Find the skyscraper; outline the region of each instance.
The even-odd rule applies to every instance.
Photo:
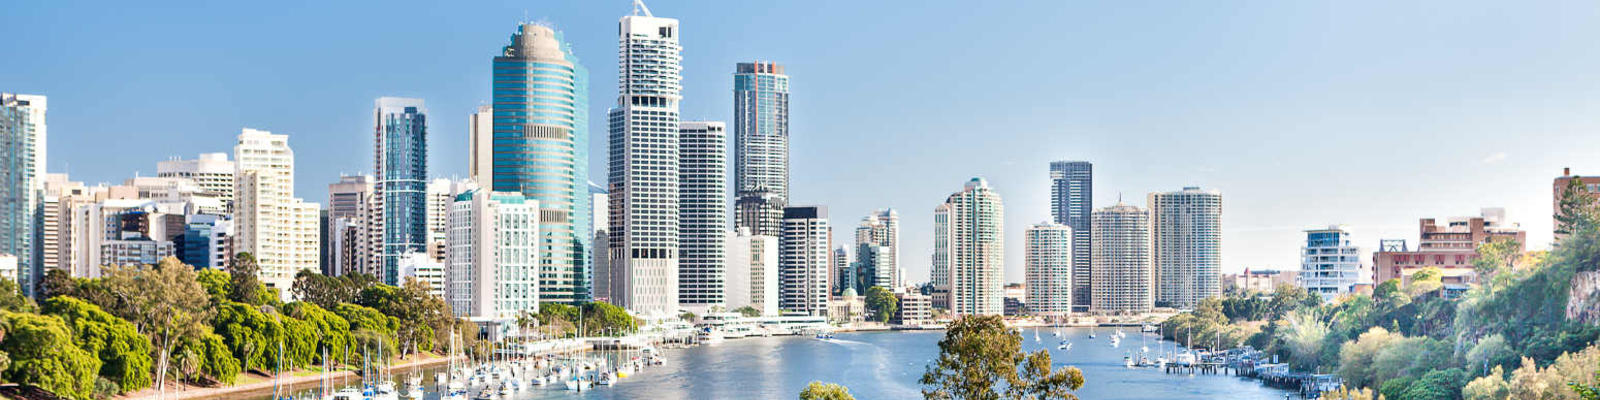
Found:
[[[743,193],[738,196],[735,204],[736,222],[736,227],[748,229],[752,234],[777,237],[780,233],[783,210],[788,205],[785,199],[774,193],[762,189]]]
[[[779,308],[785,311],[801,313],[812,316],[826,316],[832,284],[829,278],[833,275],[830,255],[831,241],[831,227],[828,220],[827,208],[822,206],[796,206],[785,208],[782,223],[782,234],[779,239],[779,279],[780,283]]]
[[[26,296],[33,296],[37,278],[42,272],[42,259],[38,241],[41,231],[37,214],[42,202],[46,162],[47,126],[46,122],[47,100],[45,96],[5,93],[0,93],[0,172],[0,208],[0,255],[8,254],[16,257],[17,281]]]
[[[858,289],[864,296],[866,287],[881,286],[892,289],[900,286],[898,255],[899,234],[898,214],[892,209],[880,209],[863,218],[856,230],[855,235],[857,247],[857,262],[859,266],[860,275],[864,282]]]
[[[1060,316],[1072,312],[1072,264],[1072,228],[1060,224],[1048,222],[1031,226],[1025,230],[1025,302],[1028,312],[1033,315]]]
[[[765,191],[787,200],[789,176],[789,77],[785,74],[784,66],[769,62],[737,63],[734,76],[736,191],[738,195],[759,191]]]
[[[379,275],[384,282],[391,285],[399,285],[399,260],[408,253],[425,252],[428,237],[427,214],[427,129],[426,112],[422,99],[391,97],[380,97],[375,101],[374,145],[376,181],[374,187],[381,217],[377,221],[381,229],[381,245],[382,269]]]
[[[709,311],[710,306],[725,306],[726,270],[727,266],[725,247],[729,230],[726,175],[727,171],[726,154],[727,143],[724,123],[715,121],[683,121],[680,126],[679,149],[679,285],[679,304],[686,308],[700,312]]]
[[[1092,245],[1091,216],[1093,209],[1093,165],[1086,161],[1059,161],[1050,163],[1051,189],[1051,210],[1053,221],[1071,228],[1074,236],[1072,246],[1073,252],[1072,265],[1073,299],[1074,311],[1086,311],[1092,299]]]
[[[327,227],[323,234],[328,245],[323,256],[323,274],[330,276],[339,276],[350,273],[360,273],[378,276],[378,270],[372,262],[378,258],[371,253],[378,247],[371,244],[377,237],[371,228],[375,201],[374,196],[374,178],[369,175],[346,175],[340,177],[339,181],[328,185]]]
[[[609,111],[610,157],[610,268],[622,274],[612,297],[620,306],[640,313],[672,314],[678,305],[679,215],[679,103],[681,99],[681,52],[677,19],[654,17],[640,0],[635,0],[633,13],[619,20],[619,91],[616,106]]]
[[[479,105],[475,111],[469,116],[469,163],[469,178],[482,188],[494,188],[493,180],[494,172],[493,164],[495,152],[494,133],[494,107],[490,105]]]
[[[319,223],[320,206],[294,197],[294,155],[287,143],[288,136],[253,129],[245,128],[239,136],[234,151],[236,160],[234,221],[235,225],[235,249],[240,252],[249,252],[255,257],[260,269],[261,280],[268,288],[278,291],[280,296],[286,297],[295,275],[301,270],[318,270]]]
[[[1349,233],[1340,226],[1332,225],[1326,228],[1306,230],[1307,239],[1302,251],[1302,263],[1297,283],[1311,293],[1320,295],[1325,301],[1350,292],[1355,284],[1359,282],[1363,274],[1368,273],[1361,265],[1360,248],[1351,244]]]
[[[158,162],[157,167],[157,176],[168,178],[188,178],[193,180],[209,194],[215,195],[227,203],[231,203],[233,199],[235,165],[228,158],[228,153],[202,153],[195,159],[190,160],[174,158],[170,160]]]
[[[961,191],[951,194],[936,211],[935,232],[935,244],[935,271],[947,274],[943,279],[935,277],[936,285],[943,280],[949,309],[955,315],[1000,315],[1004,313],[1003,292],[1004,258],[1003,227],[1004,210],[1000,196],[989,188],[985,179],[973,178],[966,183]],[[938,265],[942,254],[944,266]]]
[[[482,115],[476,113],[472,121],[479,135],[474,140],[473,168],[491,168],[489,182],[478,182],[485,190],[520,193],[539,205],[541,247],[539,275],[541,301],[567,303],[585,300],[589,295],[585,273],[590,234],[580,231],[588,226],[587,159],[588,144],[587,72],[557,31],[543,24],[522,23],[498,56],[494,58],[493,87],[491,165],[482,167]]]
[[[1203,190],[1198,187],[1186,187],[1180,191],[1148,194],[1150,213],[1155,281],[1155,303],[1180,309],[1193,309],[1204,298],[1220,295],[1220,252],[1222,199],[1219,191]]]
[[[1093,276],[1091,312],[1112,314],[1149,312],[1153,307],[1152,274],[1149,226],[1149,217],[1146,210],[1133,206],[1119,203],[1113,206],[1095,210],[1092,215]]]
[[[456,315],[480,321],[514,319],[523,312],[538,313],[541,296],[538,270],[539,262],[540,215],[543,210],[537,202],[516,192],[494,192],[477,188],[457,196],[450,208],[447,239],[449,247],[445,269],[445,298]]]

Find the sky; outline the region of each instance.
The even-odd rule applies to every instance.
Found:
[[[928,280],[933,208],[972,177],[985,177],[1005,201],[1006,281],[1022,280],[1022,229],[1048,219],[1048,163],[1057,159],[1095,162],[1095,206],[1125,202],[1143,207],[1147,193],[1198,186],[1223,192],[1223,271],[1296,267],[1304,230],[1342,223],[1368,252],[1388,237],[1416,241],[1418,218],[1476,215],[1481,207],[1502,207],[1527,230],[1531,248],[1546,248],[1551,238],[1551,181],[1565,166],[1582,175],[1600,172],[1600,1],[1482,1],[1192,2],[1146,1],[868,2],[848,0],[754,2],[655,0],[648,3],[655,16],[679,18],[683,49],[683,119],[729,120],[732,114],[732,74],[735,63],[759,60],[784,63],[791,78],[791,203],[827,205],[839,243],[849,243],[856,222],[876,208],[894,207],[901,217],[901,261],[909,282]],[[617,19],[631,11],[628,0],[465,1],[87,2],[65,1],[9,3],[0,17],[0,91],[50,96],[48,169],[81,181],[116,183],[135,175],[154,175],[156,161],[208,152],[229,152],[242,126],[288,134],[296,155],[296,195],[326,203],[326,186],[343,173],[371,172],[373,100],[380,96],[423,97],[430,115],[430,175],[465,178],[468,114],[489,99],[490,63],[521,20],[549,22],[562,30],[591,75],[591,179],[603,184],[605,111],[616,99]]]

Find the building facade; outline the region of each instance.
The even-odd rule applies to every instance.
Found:
[[[1273,293],[1279,285],[1295,285],[1299,274],[1272,269],[1259,269],[1245,268],[1243,272],[1238,274],[1224,274],[1223,279],[1223,292],[1233,294],[1264,293]]]
[[[1024,259],[1025,293],[1024,301],[1030,314],[1045,316],[1062,316],[1072,312],[1072,244],[1073,232],[1070,227],[1052,222],[1031,225],[1024,233],[1025,243]]]
[[[1120,203],[1113,206],[1095,210],[1091,216],[1093,275],[1091,312],[1103,314],[1135,314],[1148,312],[1154,307],[1152,258],[1151,254],[1149,213],[1141,208]]]
[[[740,229],[736,234],[730,236],[727,248],[728,260],[726,299],[727,310],[734,311],[746,306],[754,308],[763,316],[779,316],[779,269],[778,238],[773,236],[757,235],[750,235],[747,230]]]
[[[801,313],[812,316],[826,316],[832,283],[831,231],[826,206],[794,206],[785,208],[782,223],[782,234],[779,238],[779,308],[784,312]]]
[[[760,191],[769,193],[785,200],[789,199],[789,78],[783,65],[770,62],[737,63],[734,75],[735,192],[739,195]]]
[[[863,282],[857,285],[857,290],[864,294],[866,287],[881,286],[888,288],[900,287],[901,283],[899,267],[899,225],[897,212],[892,209],[880,209],[863,218],[857,227],[855,234],[857,253],[857,273]]]
[[[725,247],[730,226],[728,222],[728,197],[725,123],[716,121],[684,121],[680,124],[678,205],[679,227],[678,303],[683,308],[702,313],[709,311],[711,306],[725,306],[727,261]]]
[[[1198,187],[1185,187],[1182,191],[1153,193],[1148,194],[1155,280],[1155,302],[1160,305],[1185,310],[1193,309],[1204,298],[1221,295],[1221,261],[1220,257],[1222,200],[1220,192],[1213,190],[1203,190]]]
[[[679,302],[679,152],[681,84],[681,50],[676,19],[655,17],[639,2],[635,2],[635,13],[621,18],[619,25],[619,91],[616,106],[609,111],[610,155],[610,268],[621,273],[612,296],[618,305],[638,313],[665,315],[674,314]]]
[[[1059,161],[1050,163],[1051,191],[1051,210],[1052,218],[1055,223],[1065,225],[1073,230],[1073,302],[1076,311],[1086,311],[1092,301],[1092,231],[1090,226],[1093,209],[1093,164],[1086,161]]]
[[[0,175],[0,254],[16,257],[16,280],[26,296],[33,296],[37,279],[42,273],[42,261],[37,241],[42,231],[37,215],[43,201],[47,140],[47,100],[45,96],[5,93],[0,93],[0,170],[7,172]]]
[[[735,205],[736,227],[748,229],[754,234],[770,236],[778,236],[781,232],[781,222],[784,208],[788,205],[786,199],[772,192],[761,190],[743,192],[738,196]]]
[[[174,159],[158,162],[157,167],[157,176],[165,178],[185,178],[192,179],[202,189],[207,193],[216,196],[231,206],[233,198],[235,165],[233,161],[229,160],[227,153],[201,153],[194,159]],[[227,208],[231,213],[231,207]]]
[[[328,221],[323,240],[326,244],[323,259],[323,274],[331,276],[339,276],[349,273],[362,273],[377,277],[381,273],[376,252],[381,246],[373,243],[381,236],[374,228],[376,216],[375,183],[371,175],[343,175],[338,182],[329,184],[326,216]]]
[[[234,151],[236,161],[234,222],[235,226],[235,250],[252,254],[260,267],[261,281],[284,297],[288,296],[295,275],[302,270],[319,270],[319,222],[320,206],[294,197],[294,156],[286,135],[245,128],[239,136]]]
[[[426,251],[427,237],[427,120],[423,100],[413,98],[381,97],[376,100],[374,120],[374,161],[376,201],[379,207],[378,229],[381,233],[381,270],[378,276],[388,285],[400,285],[399,262],[406,254]]]
[[[967,182],[962,190],[949,196],[936,212],[935,234],[945,238],[935,238],[935,271],[947,274],[943,279],[936,277],[935,282],[943,281],[946,286],[938,292],[946,293],[949,310],[956,315],[1003,315],[1004,242],[1003,223],[1004,213],[1002,201],[983,178],[973,178]],[[944,266],[939,264],[941,253]]]
[[[479,189],[460,194],[450,208],[447,239],[450,248],[445,265],[445,298],[457,316],[480,320],[512,319],[523,313],[538,313],[541,298],[539,277],[540,261],[540,206],[537,201],[515,192],[495,192]]]
[[[1330,226],[1325,229],[1306,230],[1307,239],[1301,253],[1302,257],[1301,269],[1297,283],[1311,293],[1320,295],[1325,301],[1350,292],[1366,272],[1361,265],[1359,247],[1351,244],[1349,233],[1339,226]]]
[[[1526,234],[1517,224],[1506,221],[1504,208],[1485,208],[1478,217],[1459,217],[1446,219],[1442,225],[1434,218],[1424,218],[1419,221],[1419,237],[1418,246],[1415,250],[1409,249],[1404,240],[1381,240],[1379,251],[1374,252],[1372,270],[1375,284],[1398,278],[1405,282],[1412,273],[1431,267],[1440,269],[1445,284],[1469,284],[1477,281],[1473,262],[1479,257],[1477,247],[1491,241],[1509,240],[1517,243],[1519,252],[1526,251]]]
[[[491,152],[490,179],[477,182],[482,187],[491,191],[520,193],[541,205],[540,234],[544,236],[539,268],[542,301],[568,303],[586,300],[589,296],[587,275],[590,235],[580,231],[588,226],[587,166],[588,162],[588,74],[560,33],[543,24],[523,23],[494,61]],[[474,165],[481,163],[482,154],[472,156]],[[481,150],[482,134],[472,142]],[[473,125],[481,124],[480,117],[474,116]]]

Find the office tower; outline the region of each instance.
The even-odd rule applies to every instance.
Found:
[[[588,232],[592,239],[590,251],[593,268],[588,269],[588,281],[591,288],[591,297],[596,301],[612,302],[616,270],[610,269],[608,221],[609,215],[609,194],[603,186],[590,182],[588,183],[590,200],[588,210],[590,225]]]
[[[830,289],[831,295],[838,296],[844,295],[847,290],[851,293],[859,294],[861,291],[858,287],[860,278],[856,273],[855,263],[852,262],[849,254],[845,247],[841,246],[833,250],[832,261],[832,286]]]
[[[369,175],[343,175],[339,181],[328,185],[327,226],[323,233],[323,242],[327,243],[323,256],[323,274],[330,276],[339,276],[350,273],[370,274],[375,277],[379,275],[375,242],[380,236],[374,232],[376,203],[374,178]]]
[[[856,288],[864,295],[866,287],[879,286],[892,289],[900,286],[898,247],[898,214],[892,209],[880,209],[863,218],[855,233],[857,249],[856,257],[862,283]]]
[[[427,130],[426,111],[422,99],[391,97],[379,97],[375,103],[374,144],[375,198],[380,209],[377,224],[381,233],[381,281],[391,285],[399,285],[398,261],[407,253],[425,251],[427,235]]]
[[[1443,283],[1463,286],[1476,282],[1478,278],[1473,262],[1479,258],[1478,246],[1494,241],[1511,241],[1517,244],[1517,250],[1519,254],[1526,250],[1526,232],[1520,229],[1520,225],[1506,220],[1504,208],[1493,207],[1481,209],[1480,216],[1447,218],[1442,225],[1433,218],[1424,218],[1419,221],[1419,234],[1418,249],[1409,250],[1404,239],[1381,240],[1380,250],[1373,253],[1374,284],[1397,278],[1407,281],[1410,275],[1423,269],[1432,267],[1440,270]]]
[[[952,194],[935,211],[935,273],[945,275],[934,277],[936,285],[943,284],[943,288],[936,288],[935,294],[947,296],[943,301],[955,315],[1001,315],[1003,311],[1004,245],[1003,240],[1003,205],[1000,196],[990,189],[985,179],[974,177],[966,183],[961,191]]]
[[[543,210],[537,201],[516,192],[492,192],[485,189],[475,189],[459,195],[451,206],[448,227],[448,244],[445,282],[447,301],[456,315],[478,321],[490,319],[514,319],[522,313],[538,313],[541,298],[540,269],[540,215]]]
[[[1057,161],[1050,164],[1051,187],[1051,212],[1053,221],[1071,228],[1073,232],[1073,299],[1074,311],[1087,311],[1092,299],[1092,280],[1091,263],[1092,243],[1091,216],[1093,209],[1093,165],[1086,161]]]
[[[1145,209],[1120,203],[1113,206],[1095,210],[1092,214],[1092,247],[1093,294],[1090,311],[1095,313],[1118,314],[1128,314],[1148,312],[1154,307],[1152,280],[1153,276],[1150,237],[1149,214]]]
[[[786,199],[766,190],[757,190],[740,194],[735,203],[736,227],[749,229],[753,234],[769,236],[778,236],[781,232],[781,222],[784,208],[788,205]]]
[[[491,180],[478,183],[484,190],[520,193],[541,206],[540,221],[542,240],[539,275],[541,301],[565,303],[584,301],[590,296],[585,278],[590,235],[580,230],[588,226],[588,131],[587,72],[559,33],[549,26],[536,23],[522,23],[498,56],[494,58]],[[675,122],[670,128],[672,137],[678,135]]]
[[[636,0],[634,13],[621,18],[619,24],[619,91],[616,106],[609,111],[610,155],[610,268],[621,271],[618,290],[611,294],[618,304],[637,313],[673,314],[678,304],[679,193],[679,102],[681,98],[681,61],[677,19],[653,17],[641,1]]]
[[[828,221],[827,208],[823,206],[794,206],[785,208],[782,223],[782,233],[779,237],[779,278],[780,283],[779,309],[790,312],[802,313],[812,316],[826,316],[831,285],[831,228]]]
[[[684,121],[680,124],[678,176],[679,256],[679,304],[687,309],[707,312],[712,305],[724,305],[726,263],[725,246],[730,225],[727,220],[728,208],[726,149],[727,143],[724,123],[715,121]]]
[[[1320,295],[1324,301],[1333,299],[1340,295],[1350,293],[1354,285],[1360,281],[1364,272],[1360,259],[1360,248],[1351,244],[1349,233],[1341,226],[1331,225],[1327,228],[1306,230],[1306,243],[1302,248],[1302,261],[1298,284],[1310,293]]]
[[[245,128],[238,137],[234,152],[236,161],[234,222],[235,226],[235,251],[252,253],[260,269],[260,281],[286,299],[294,277],[301,270],[318,270],[319,222],[320,206],[294,197],[294,157],[285,135]]]
[[[157,176],[164,178],[188,178],[196,182],[206,193],[214,195],[230,206],[233,200],[235,166],[233,161],[228,160],[228,153],[201,153],[194,159],[181,159],[175,157],[169,160],[158,162],[157,167]]]
[[[1220,279],[1221,275],[1220,260],[1222,198],[1219,191],[1203,190],[1198,187],[1185,187],[1182,191],[1154,193],[1148,195],[1149,216],[1152,235],[1152,256],[1155,278],[1155,304],[1186,310],[1193,309],[1204,298],[1221,295]]]
[[[494,120],[493,105],[480,105],[469,117],[469,178],[482,188],[493,188],[494,134]]]
[[[36,241],[41,232],[36,213],[43,200],[47,141],[47,100],[45,96],[5,93],[0,93],[0,171],[5,171],[0,177],[0,255],[8,254],[17,258],[17,282],[27,296],[33,296],[37,278],[43,272]]]
[[[183,263],[198,269],[224,269],[232,259],[232,221],[226,216],[203,214],[186,215],[181,239],[175,242],[177,256]]]
[[[789,199],[789,77],[785,74],[784,66],[769,62],[737,63],[734,78],[734,102],[736,194],[740,196],[757,191],[765,191],[785,200]]]
[[[1063,316],[1072,312],[1072,228],[1051,222],[1032,225],[1024,231],[1025,243],[1024,262],[1025,270],[1025,303],[1029,314],[1047,316]]]
[[[764,316],[775,316],[779,314],[779,278],[778,237],[751,234],[745,229],[738,229],[735,235],[729,236],[728,249],[728,271],[726,275],[727,287],[726,303],[728,310],[734,311],[746,306],[754,308]]]
[[[456,194],[463,193],[475,184],[470,181],[456,181],[449,179],[440,178],[429,181],[426,191],[427,200],[427,228],[428,234],[426,247],[428,256],[434,260],[441,263],[445,260],[447,243],[448,210]]]

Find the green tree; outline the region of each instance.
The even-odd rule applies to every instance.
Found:
[[[233,384],[242,368],[240,360],[236,358],[222,336],[211,332],[209,327],[204,334],[197,338],[187,338],[183,345],[185,349],[198,355],[198,370],[200,374],[216,382],[226,384]]]
[[[1594,386],[1576,382],[1572,382],[1567,384],[1578,396],[1582,400],[1600,400],[1600,386]],[[1596,381],[1600,381],[1600,371],[1596,371],[1594,375]]]
[[[1496,366],[1513,366],[1518,358],[1516,351],[1511,348],[1502,334],[1496,333],[1481,339],[1469,349],[1465,356],[1468,369],[1482,368],[1482,372],[1487,372],[1488,368]]]
[[[1000,316],[962,316],[951,322],[944,339],[939,342],[940,356],[927,370],[920,380],[924,398],[947,400],[959,399],[970,400],[1027,399],[1040,398],[1077,399],[1073,391],[1081,388],[1084,383],[1081,371],[1074,366],[1052,371],[1048,351],[1025,353],[1020,350],[1021,337],[1005,326]],[[1004,393],[996,391],[999,384],[1004,384]]]
[[[1413,383],[1400,395],[1396,396],[1396,400],[1457,400],[1461,398],[1462,389],[1471,377],[1464,371],[1458,368],[1449,368],[1451,369],[1429,371]]]
[[[734,310],[744,317],[751,317],[749,318],[758,317],[761,315],[761,311],[757,309],[752,306],[747,305]]]
[[[426,284],[412,278],[406,281],[402,287],[383,285],[375,285],[362,291],[360,295],[360,304],[377,310],[385,315],[394,317],[399,321],[395,331],[400,348],[404,351],[409,351],[414,348],[421,350],[432,350],[434,335],[434,326],[443,324],[443,319],[448,318],[449,313],[443,301],[431,295]]]
[[[1514,239],[1491,239],[1477,247],[1478,257],[1472,261],[1477,281],[1481,284],[1492,282],[1497,275],[1504,271],[1513,271],[1517,266],[1517,262],[1522,256],[1522,244]]]
[[[361,299],[361,294],[366,290],[379,284],[376,278],[371,275],[358,273],[351,273],[332,278],[310,270],[302,270],[296,277],[292,287],[292,291],[296,298],[315,304],[323,308],[330,308],[339,303],[359,303]]]
[[[624,334],[634,332],[638,326],[638,321],[623,308],[604,302],[591,302],[583,304],[583,323],[584,335],[590,336],[608,333]]]
[[[56,268],[47,268],[40,282],[38,297],[46,299],[62,295],[71,295],[77,291],[77,283],[70,275],[68,271]]]
[[[43,306],[43,313],[60,317],[71,329],[77,342],[85,351],[97,356],[103,363],[97,374],[116,384],[122,390],[133,391],[151,386],[152,352],[150,340],[139,333],[133,324],[109,314],[97,306],[72,297],[59,296],[46,301]]]
[[[102,363],[96,356],[81,348],[74,342],[71,330],[60,317],[0,311],[0,318],[7,328],[7,335],[0,342],[0,351],[4,351],[11,360],[10,368],[4,371],[3,377],[8,382],[38,386],[57,395],[73,399],[90,399],[93,395],[95,382]]]
[[[1559,194],[1555,217],[1556,221],[1555,233],[1559,235],[1568,235],[1594,228],[1594,223],[1600,215],[1600,211],[1597,211],[1596,198],[1583,183],[1580,177],[1575,176],[1570,179],[1566,188]]]
[[[259,280],[260,268],[255,256],[248,252],[241,252],[236,255],[227,268],[231,279],[229,297],[231,301],[259,306],[264,304],[264,287]]]
[[[1439,290],[1442,286],[1442,273],[1438,267],[1429,266],[1412,274],[1405,286],[1405,290],[1408,296],[1414,299],[1422,295],[1430,293]]]
[[[0,310],[16,312],[34,312],[36,307],[32,300],[24,296],[19,285],[15,281],[8,279],[0,278]]]
[[[1328,325],[1319,319],[1313,310],[1301,310],[1293,313],[1286,318],[1287,324],[1278,328],[1276,332],[1278,342],[1282,343],[1289,354],[1289,362],[1295,369],[1310,370],[1319,365],[1320,352],[1330,331]]]
[[[229,300],[232,289],[232,277],[228,272],[212,269],[202,269],[197,272],[197,281],[206,292],[213,305],[220,304],[225,301]]]
[[[285,314],[310,324],[319,344],[318,349],[314,349],[313,360],[318,363],[328,364],[337,362],[339,358],[330,356],[336,353],[341,353],[350,342],[350,325],[348,321],[336,314],[311,303],[305,302],[294,302],[285,305],[283,310]],[[324,360],[321,349],[328,350],[331,360]]]
[[[109,312],[134,324],[150,341],[155,350],[156,374],[155,383],[161,388],[166,381],[165,375],[170,369],[169,358],[182,340],[200,336],[211,315],[210,301],[193,267],[181,263],[176,258],[168,257],[155,266],[137,266],[107,267],[101,284],[116,300],[117,307],[103,307]]]
[[[848,388],[838,384],[826,383],[818,381],[813,381],[806,386],[799,394],[800,400],[856,400],[853,396],[849,394]]]
[[[1396,341],[1404,337],[1389,332],[1381,327],[1374,327],[1359,336],[1357,340],[1341,348],[1338,372],[1347,384],[1357,387],[1372,387],[1376,384],[1373,366],[1373,359],[1380,352]]]
[[[889,321],[898,310],[898,298],[889,290],[881,286],[872,286],[867,289],[865,302],[866,307],[873,312],[873,320],[884,323],[888,323]]]

